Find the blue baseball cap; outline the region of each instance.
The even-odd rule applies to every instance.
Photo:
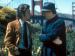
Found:
[[[45,2],[43,6],[42,11],[53,11],[51,12],[56,13],[55,4],[51,2]]]

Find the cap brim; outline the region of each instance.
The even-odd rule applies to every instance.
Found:
[[[42,11],[51,11],[48,9],[42,9]]]

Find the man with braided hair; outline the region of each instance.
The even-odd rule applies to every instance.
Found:
[[[30,18],[30,12],[29,5],[25,4],[22,4],[18,6],[17,11],[17,15],[16,20],[13,21],[8,23],[6,31],[6,34],[4,40],[5,47],[7,47],[8,51],[8,56],[31,56],[31,52],[32,42],[31,33],[31,29],[29,28],[31,28],[28,22],[27,22]]]

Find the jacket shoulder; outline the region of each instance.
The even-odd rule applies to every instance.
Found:
[[[13,26],[19,21],[17,20],[16,20],[9,22],[8,25]]]

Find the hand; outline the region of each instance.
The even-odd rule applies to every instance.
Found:
[[[62,39],[61,41],[59,37],[57,37],[54,41],[53,39],[53,43],[59,45],[63,44],[62,43]]]
[[[41,41],[45,41],[49,39],[47,37],[46,34],[40,34],[39,36]]]
[[[11,49],[8,53],[8,56],[14,56],[14,53]]]
[[[17,49],[15,52],[15,55],[19,55],[20,53]]]
[[[10,53],[8,53],[8,56],[15,56]]]
[[[25,21],[29,24],[31,24],[31,22],[27,21]]]
[[[18,51],[18,47],[15,47],[15,54],[18,55],[21,53]]]

